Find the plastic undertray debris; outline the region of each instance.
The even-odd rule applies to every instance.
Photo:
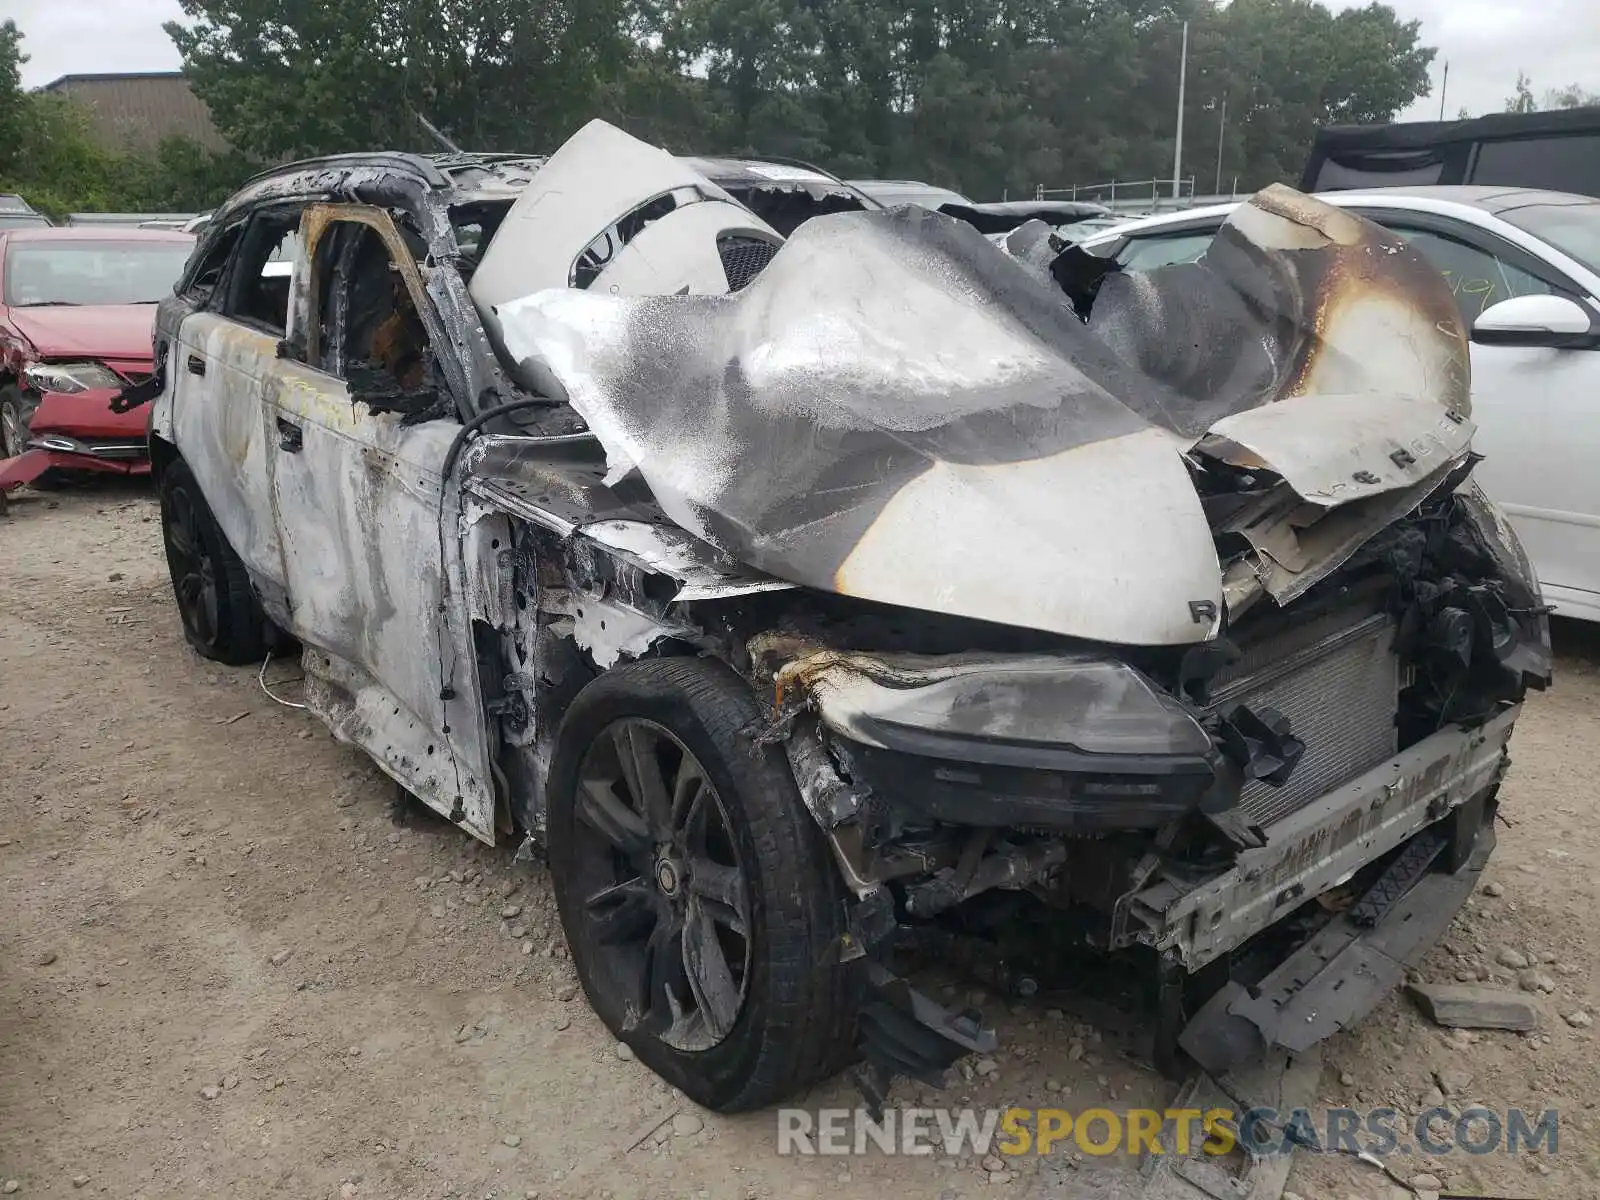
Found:
[[[1225,1155],[1210,1155],[1201,1148],[1201,1139],[1191,1139],[1189,1155],[1178,1154],[1175,1132],[1168,1128],[1161,1135],[1162,1154],[1145,1151],[1140,1161],[1141,1200],[1281,1200],[1293,1163],[1293,1152],[1254,1158],[1242,1146]],[[1251,1069],[1216,1077],[1202,1071],[1189,1079],[1176,1096],[1172,1108],[1205,1111],[1221,1108],[1240,1114],[1255,1108],[1271,1108],[1280,1113],[1313,1108],[1321,1065],[1320,1049],[1294,1054],[1277,1050]]]

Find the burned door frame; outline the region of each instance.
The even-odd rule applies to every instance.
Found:
[[[324,292],[342,284],[320,251],[330,234],[354,224],[377,234],[402,280],[435,355],[450,353],[411,252],[389,212],[369,205],[314,203],[303,214],[290,324],[299,333],[283,346],[268,392],[273,441],[272,499],[296,635],[305,643],[306,701],[341,739],[359,745],[408,791],[482,840],[495,838],[496,806],[482,706],[462,596],[460,542],[443,534],[444,466],[461,425],[457,416],[405,423],[400,413],[374,410],[325,359]],[[462,400],[452,372],[442,371],[452,407],[459,414]],[[343,322],[345,298],[329,295],[332,322]]]
[[[185,456],[222,532],[246,566],[264,608],[274,620],[287,621],[276,526],[270,515],[270,449],[266,440],[271,423],[262,380],[271,372],[282,333],[235,310],[240,288],[241,261],[261,244],[256,227],[291,216],[297,222],[304,203],[287,198],[242,214],[226,227],[237,231],[230,240],[209,242],[206,257],[187,267],[181,295],[191,306],[177,323],[165,357],[167,384],[151,415],[151,430],[173,444],[207,449]],[[219,251],[223,256],[215,281],[202,291],[197,275]]]

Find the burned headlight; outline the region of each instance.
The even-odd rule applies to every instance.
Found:
[[[1113,660],[1086,657],[942,658],[850,655],[802,671],[814,704],[848,770],[891,805],[943,821],[981,825],[1092,829],[1153,827],[1195,807],[1214,779],[1212,739],[1188,710],[1133,668]]]
[[[40,393],[74,394],[93,389],[121,388],[123,380],[106,366],[92,362],[70,363],[38,364],[24,369],[23,377],[29,387]]]
[[[1211,749],[1211,739],[1187,710],[1134,669],[1113,659],[1049,657],[986,658],[964,661],[912,656],[854,657],[813,673],[808,684],[825,724],[858,741],[887,748],[927,747],[919,752],[972,761],[1035,762],[1039,755],[1115,755],[1120,756],[1204,754]]]
[[[1551,682],[1553,661],[1548,618],[1534,566],[1507,518],[1475,481],[1457,493],[1465,519],[1461,527],[1498,569],[1499,587],[1491,589],[1495,600],[1489,615],[1493,633],[1483,647],[1520,678],[1521,685],[1543,690]]]

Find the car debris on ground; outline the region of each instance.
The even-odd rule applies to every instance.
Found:
[[[1414,983],[1407,990],[1426,1017],[1436,1024],[1450,1028],[1528,1031],[1538,1028],[1537,1010],[1527,998],[1519,993],[1500,988],[1436,983]]]

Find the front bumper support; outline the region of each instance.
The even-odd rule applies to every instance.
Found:
[[[1443,935],[1466,898],[1472,893],[1496,843],[1492,810],[1476,800],[1456,811],[1463,818],[1474,818],[1482,824],[1453,832],[1469,848],[1465,863],[1455,873],[1427,872],[1396,898],[1393,885],[1413,875],[1412,855],[1403,852],[1361,901],[1331,921],[1252,989],[1231,981],[1212,996],[1179,1034],[1179,1045],[1203,1068],[1215,1075],[1278,1046],[1292,1053],[1302,1052],[1336,1032],[1352,1027],[1403,981],[1406,967],[1419,962]],[[1436,854],[1444,848],[1444,838],[1431,829],[1420,833],[1411,845]],[[1466,822],[1445,820],[1441,831]]]
[[[1265,845],[1242,851],[1230,870],[1191,888],[1163,878],[1124,899],[1125,910],[1116,919],[1118,944],[1143,942],[1164,953],[1171,953],[1191,974],[1271,926],[1299,906],[1325,892],[1496,786],[1509,763],[1506,746],[1521,708],[1515,706],[1475,729],[1443,729],[1267,828]]]

